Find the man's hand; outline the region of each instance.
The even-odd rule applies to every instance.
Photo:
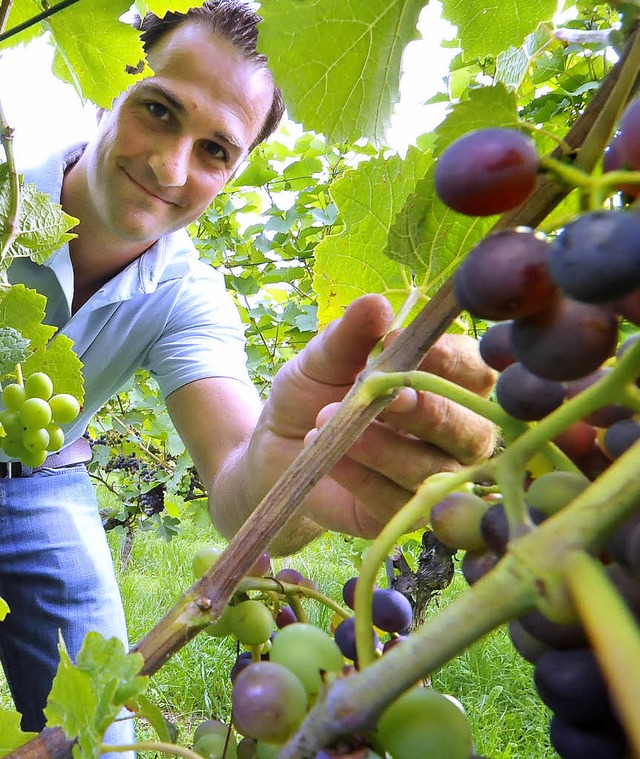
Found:
[[[492,424],[464,408],[436,395],[404,389],[377,420],[372,423],[347,453],[309,495],[305,504],[305,514],[322,527],[372,538],[396,511],[409,499],[426,477],[436,472],[451,471],[489,456],[493,449],[495,434]],[[286,364],[277,375],[247,452],[252,464],[250,470],[275,481],[319,427],[326,423],[364,366],[371,350],[389,329],[393,316],[390,306],[382,296],[370,295],[356,300],[341,318],[312,340],[300,354]],[[445,335],[431,350],[419,368],[439,375],[483,396],[487,396],[493,387],[494,373],[480,359],[475,341],[460,335]]]

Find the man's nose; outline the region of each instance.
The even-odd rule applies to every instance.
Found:
[[[185,185],[187,180],[189,171],[190,145],[187,140],[173,140],[159,143],[148,159],[149,164],[159,185],[180,187]]]

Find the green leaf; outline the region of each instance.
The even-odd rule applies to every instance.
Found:
[[[83,100],[90,100],[101,108],[110,108],[115,98],[138,80],[151,74],[151,70],[145,62],[145,56],[137,30],[117,19],[130,8],[130,0],[85,0],[70,7],[64,12],[53,16],[48,20],[56,50],[53,67],[56,76],[73,85]]]
[[[0,291],[0,327],[10,327],[16,329],[26,339],[30,340],[30,348],[34,351],[45,345],[56,331],[55,327],[42,324],[45,314],[46,297],[33,290],[28,289],[22,285],[14,285],[7,290]]]
[[[163,17],[167,11],[171,11],[183,13],[187,11],[194,6],[194,0],[146,0],[145,4],[150,12],[160,17]]]
[[[380,157],[364,163],[338,180],[330,189],[345,228],[342,233],[325,238],[317,247],[313,287],[318,296],[320,324],[324,324],[342,314],[345,307],[358,296],[372,292],[385,294],[396,308],[400,307],[411,287],[410,275],[403,267],[383,254],[389,233],[397,214],[404,206],[407,198],[431,162],[431,157],[412,148],[404,161],[397,155],[387,159]]]
[[[31,732],[23,732],[20,727],[21,715],[19,712],[11,710],[0,711],[0,756],[5,756],[15,749],[23,745],[33,738],[37,737],[37,733]]]
[[[498,55],[496,64],[495,81],[503,83],[508,89],[518,90],[527,74],[532,63],[540,54],[543,48],[550,42],[550,30],[544,25],[540,25],[536,31],[526,37],[522,45],[518,47],[511,47]]]
[[[0,597],[0,621],[3,621],[10,610],[9,606],[5,600]]]
[[[432,168],[417,184],[415,192],[411,194],[390,231],[385,254],[412,270],[417,284],[425,295],[429,296],[435,292],[452,273],[471,247],[485,235],[495,222],[495,217],[470,217],[452,211],[440,200],[435,192]]]
[[[468,99],[457,104],[442,123],[435,130],[437,137],[434,153],[438,155],[450,144],[464,134],[477,129],[492,127],[515,127],[518,122],[516,95],[507,89],[502,83],[493,87],[484,87],[471,90]]]
[[[76,397],[81,404],[84,397],[84,384],[81,370],[83,365],[73,349],[74,342],[66,335],[58,334],[45,346],[41,347],[25,360],[22,366],[23,374],[27,376],[38,371],[45,371],[53,381],[55,393],[68,393]]]
[[[552,20],[557,8],[556,0],[496,0],[489,4],[484,0],[443,0],[443,17],[458,27],[458,34],[465,59],[483,58],[487,56],[496,55],[511,46],[520,46],[526,36],[535,30],[539,23]]]
[[[6,30],[8,31],[31,19],[42,12],[42,7],[34,0],[14,0],[9,15]],[[35,25],[24,31],[11,37],[7,40],[0,44],[0,48],[10,47],[25,43],[36,37],[43,32],[40,23]]]
[[[130,705],[135,711],[137,715],[146,719],[154,729],[157,735],[159,740],[168,743],[175,743],[177,736],[177,728],[164,717],[160,709],[144,694],[140,694],[132,701]]]
[[[265,21],[260,26],[259,48],[267,55],[276,81],[282,89],[289,114],[295,120],[303,123],[306,129],[323,133],[329,142],[353,141],[365,135],[379,144],[383,142],[394,104],[398,98],[401,57],[405,45],[417,36],[416,23],[425,0],[369,0],[357,3],[348,3],[343,0],[270,0],[263,3],[259,11]]]
[[[26,184],[21,187],[21,207],[18,227],[19,233],[11,248],[0,263],[0,276],[6,271],[15,257],[28,257],[38,263],[42,263],[57,249],[76,235],[67,232],[77,224],[77,220],[64,212],[59,204],[53,203],[48,195],[37,190],[34,184]],[[10,190],[7,164],[0,164],[0,228],[8,216],[10,205]]]
[[[30,354],[29,345],[29,340],[25,339],[18,331],[10,327],[0,327],[0,380],[14,373],[17,364],[25,361]]]
[[[77,657],[77,665],[72,663],[62,639],[59,643],[60,662],[45,710],[48,727],[60,726],[69,738],[77,738],[81,755],[85,758],[91,757],[98,758],[105,731],[117,716],[122,706],[134,699],[147,688],[148,678],[137,675],[144,662],[140,654],[127,654],[121,641],[115,638],[105,640],[99,633],[89,632]]]

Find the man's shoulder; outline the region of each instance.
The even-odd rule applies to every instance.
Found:
[[[44,161],[37,165],[20,168],[20,172],[23,177],[25,183],[35,184],[37,189],[50,195],[55,200],[59,201],[65,169],[78,160],[86,145],[82,142],[52,152]]]

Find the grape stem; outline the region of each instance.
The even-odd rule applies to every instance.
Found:
[[[121,753],[129,751],[154,751],[171,756],[180,756],[186,759],[204,759],[201,755],[187,748],[172,744],[156,741],[142,741],[131,744],[114,745],[112,744],[103,744],[100,748],[100,753]]]
[[[278,581],[271,578],[261,578],[247,577],[238,585],[238,592],[246,592],[250,590],[257,590],[265,592],[274,592],[279,595],[284,594],[288,598],[295,596],[304,596],[313,599],[322,603],[332,611],[345,618],[352,616],[337,603],[317,589],[299,585]]]
[[[606,680],[610,687],[612,696],[636,756],[640,756],[640,722],[638,718],[640,711],[640,638],[636,621],[610,579],[601,563],[583,551],[572,551],[567,555],[563,565],[565,581]]]

